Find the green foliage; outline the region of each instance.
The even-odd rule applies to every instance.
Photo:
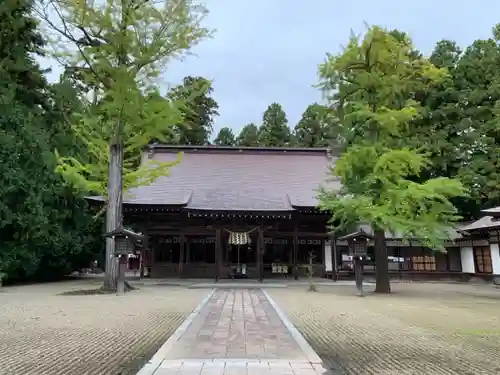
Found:
[[[426,171],[426,176],[446,176],[460,179],[469,191],[471,196],[456,201],[462,215],[468,220],[479,217],[479,211],[486,206],[495,206],[500,204],[500,164],[499,157],[500,131],[496,108],[497,103],[500,98],[498,66],[500,62],[500,48],[496,39],[475,40],[463,53],[454,42],[445,40],[438,43],[430,58],[435,65],[447,68],[449,74],[447,78],[419,93],[423,106],[423,116],[413,124],[415,143],[420,145],[429,155],[433,165]]]
[[[214,141],[214,144],[220,146],[234,146],[235,144],[235,137],[231,129],[227,127],[222,127],[224,128],[221,128],[217,136]]]
[[[181,109],[183,116],[182,122],[179,123],[176,130],[177,136],[176,143],[183,145],[205,145],[209,144],[209,139],[213,131],[213,125],[214,117],[218,115],[218,104],[211,96],[213,89],[210,81],[202,77],[185,77],[182,85],[175,87],[169,92],[168,97],[174,100],[181,100],[186,103]]]
[[[86,211],[85,202],[81,196],[63,185],[60,177],[55,172],[56,161],[52,152],[53,147],[73,144],[72,140],[60,128],[61,113],[58,109],[61,102],[55,93],[57,89],[48,85],[31,54],[41,50],[43,42],[36,29],[37,22],[30,14],[32,3],[28,1],[8,1],[0,4],[0,26],[2,28],[0,78],[0,184],[0,272],[5,273],[8,281],[57,279],[78,268],[86,266],[99,250],[95,245],[94,229],[97,224]]]
[[[259,131],[257,126],[253,123],[249,123],[242,128],[236,140],[236,144],[239,146],[250,147],[254,147],[259,145]]]
[[[341,130],[338,123],[332,121],[331,111],[328,107],[314,103],[307,107],[298,123],[294,128],[295,145],[299,147],[319,147],[338,146],[340,143],[339,135]]]
[[[38,21],[33,17],[29,16],[34,2],[30,0],[22,0],[14,1],[11,0],[0,2],[0,23],[2,30],[0,37],[0,70],[8,74],[8,78],[15,86],[15,100],[22,102],[29,106],[39,105],[46,108],[46,94],[44,90],[46,82],[42,72],[36,65],[33,57],[43,55],[44,40],[37,29],[38,25]]]
[[[123,170],[123,187],[127,189],[139,185],[148,184],[160,176],[168,175],[169,168],[179,162],[181,155],[174,163],[148,162],[138,168],[141,152],[152,140],[168,140],[177,125],[182,123],[188,105],[182,95],[160,96],[156,85],[161,72],[172,59],[182,56],[202,39],[210,35],[209,31],[199,25],[206,13],[206,9],[187,0],[181,2],[163,1],[162,4],[146,2],[137,3],[126,0],[113,0],[105,3],[57,0],[38,11],[55,37],[52,44],[56,56],[65,63],[69,70],[93,95],[93,100],[85,102],[70,119],[74,133],[88,150],[89,159],[58,153],[58,170],[71,184],[83,190],[107,196],[109,153],[110,147],[114,145],[123,146],[125,155]],[[74,49],[66,49],[68,42],[73,44]],[[59,45],[56,40],[62,40],[66,44]]]
[[[265,111],[263,117],[263,122],[259,130],[259,145],[265,147],[282,147],[290,145],[291,137],[290,130],[288,126],[288,121],[284,110],[280,104],[276,103],[272,103]]]
[[[321,208],[333,213],[331,223],[335,229],[344,228],[354,222],[362,221],[371,224],[376,229],[401,233],[407,238],[420,238],[428,247],[443,250],[443,240],[449,236],[449,228],[458,218],[456,209],[448,198],[465,195],[460,181],[443,177],[418,181],[423,170],[429,166],[428,156],[416,148],[412,148],[410,123],[419,117],[420,105],[410,94],[424,89],[434,82],[446,76],[445,72],[436,68],[427,60],[415,57],[411,43],[406,39],[395,38],[392,33],[378,27],[369,28],[363,39],[352,36],[345,50],[337,56],[329,55],[327,61],[320,66],[321,85],[326,90],[336,90],[335,95],[330,95],[333,105],[343,105],[343,126],[350,144],[332,169],[332,177],[340,178],[343,187],[340,192],[332,192],[325,188],[319,194]]]

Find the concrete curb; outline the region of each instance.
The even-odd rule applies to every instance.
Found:
[[[241,283],[236,282],[232,283],[198,283],[192,284],[187,287],[189,289],[206,289],[204,288],[213,289],[211,288],[218,289],[262,289],[263,287],[268,288],[286,288],[289,286],[286,284],[265,284],[265,286],[261,283]]]
[[[271,305],[274,309],[279,317],[306,357],[311,364],[319,365],[323,362],[319,356],[305,339],[302,335],[285,314],[267,292],[264,288],[262,291]]]
[[[213,295],[215,293],[215,289],[212,289],[209,293],[191,313],[162,346],[160,348],[146,364],[139,371],[136,375],[153,375],[155,371],[159,368],[167,354],[188,328],[195,318],[207,303]]]

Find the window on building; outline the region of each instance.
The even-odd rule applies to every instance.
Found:
[[[323,242],[321,239],[313,238],[299,238],[298,251],[298,264],[308,264],[309,262],[310,252],[313,256],[312,264],[323,264],[324,253]]]
[[[188,241],[189,241],[189,262],[194,263],[215,263],[215,238],[209,237],[199,236],[201,237],[190,237]]]
[[[431,255],[424,255],[420,256],[414,256],[411,258],[412,268],[415,271],[435,271],[436,269],[436,260],[435,256]]]
[[[476,269],[478,273],[492,273],[492,267],[491,252],[489,246],[482,247],[474,247],[474,257],[476,265]]]
[[[178,237],[168,236],[170,237],[152,237],[152,245],[154,249],[155,258],[155,262],[162,263],[178,263],[180,256],[180,238]]]
[[[293,242],[291,239],[283,238],[269,238],[265,237],[264,240],[265,252],[263,258],[264,263],[268,264],[275,263],[292,263],[291,256],[293,246]]]

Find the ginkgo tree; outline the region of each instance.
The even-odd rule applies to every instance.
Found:
[[[436,68],[426,58],[414,56],[411,42],[405,34],[391,32],[377,26],[369,28],[363,37],[352,35],[343,52],[337,55],[328,55],[326,61],[319,68],[321,87],[329,96],[330,104],[339,113],[347,149],[331,167],[332,178],[340,179],[342,186],[341,191],[333,191],[325,185],[319,192],[320,207],[332,214],[330,222],[334,230],[346,229],[358,221],[370,224],[374,231],[375,260],[376,264],[376,292],[389,293],[388,258],[385,241],[385,232],[397,233],[408,239],[417,239],[422,245],[438,251],[444,251],[444,241],[450,237],[450,229],[459,218],[456,209],[449,198],[466,194],[462,185],[458,180],[446,178],[435,178],[421,181],[422,173],[429,165],[428,156],[411,146],[411,123],[421,115],[420,107],[413,94],[443,77],[447,72]]]
[[[153,139],[161,140],[168,136],[182,120],[182,107],[186,105],[186,99],[180,100],[168,99],[160,94],[161,76],[169,63],[189,52],[192,47],[212,33],[201,24],[207,12],[206,8],[190,0],[159,0],[155,1],[139,0],[50,0],[40,3],[37,12],[51,36],[51,45],[54,57],[87,88],[87,105],[69,119],[75,132],[87,146],[89,157],[84,160],[59,155],[59,170],[72,184],[86,191],[102,195],[106,202],[106,231],[112,231],[122,224],[122,197],[124,189],[152,182],[159,176],[168,174],[169,169],[180,160],[180,155],[174,163],[158,163],[138,166],[138,160],[144,147]],[[104,288],[115,290],[117,286],[118,265],[114,255],[114,240],[106,239],[106,275]]]

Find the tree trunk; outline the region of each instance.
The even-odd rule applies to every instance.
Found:
[[[108,174],[108,201],[106,221],[106,231],[109,232],[114,230],[121,226],[123,221],[122,212],[123,163],[124,155],[123,144],[119,143],[110,145],[110,154]],[[106,241],[106,256],[104,289],[116,291],[119,268],[118,259],[115,255],[115,240],[109,237]]]
[[[375,255],[376,279],[376,284],[375,293],[391,293],[391,290],[389,277],[388,260],[385,235],[385,231],[381,229],[374,229]]]

